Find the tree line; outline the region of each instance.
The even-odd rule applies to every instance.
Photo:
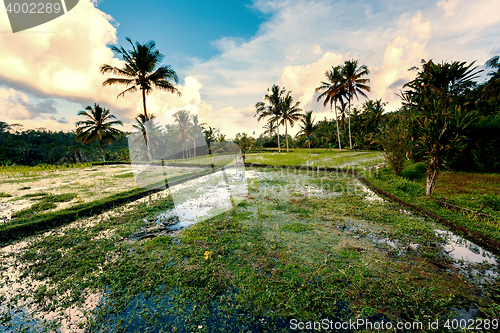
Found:
[[[407,159],[424,160],[427,166],[428,194],[432,194],[436,178],[444,167],[458,170],[500,172],[499,118],[500,86],[500,65],[498,56],[489,59],[485,66],[490,69],[487,82],[475,82],[480,72],[474,63],[422,61],[421,66],[412,68],[417,74],[415,79],[404,84],[399,94],[403,106],[394,112],[385,112],[386,103],[381,100],[370,100],[367,95],[370,91],[369,69],[353,58],[326,71],[324,81],[319,82],[317,101],[322,101],[324,107],[329,106],[334,118],[316,121],[312,111],[304,111],[286,88],[273,85],[261,101],[255,104],[257,121],[266,120],[263,133],[258,137],[238,133],[233,141],[245,149],[256,149],[277,146],[279,153],[283,145],[288,153],[291,147],[325,148],[374,149],[384,150],[389,162],[396,173],[400,172]],[[105,64],[100,67],[101,74],[111,74],[102,85],[122,85],[126,87],[116,98],[123,97],[130,92],[141,91],[143,112],[136,117],[135,127],[138,131],[135,140],[141,140],[145,145],[144,160],[152,161],[161,156],[174,156],[182,158],[196,157],[198,152],[196,142],[204,139],[207,143],[228,141],[225,135],[206,124],[198,124],[198,118],[184,109],[172,115],[175,120],[174,125],[162,126],[155,122],[155,116],[147,111],[146,97],[155,89],[182,95],[173,84],[179,82],[176,72],[168,65],[161,64],[164,57],[156,48],[153,40],[143,44],[126,39],[132,48],[115,47],[111,49],[125,61],[122,68]],[[105,145],[124,149],[127,134],[115,127],[123,124],[105,107],[95,104],[77,113],[84,119],[77,122],[75,132],[65,133],[40,130],[18,131],[15,124],[0,123],[0,160],[4,164],[56,163],[99,158],[83,149],[97,141],[102,162],[112,156],[103,149]],[[287,130],[296,124],[300,127],[298,133],[292,138]],[[113,158],[129,159],[124,152],[118,157],[115,150]],[[56,146],[57,138],[64,138],[65,145]],[[353,105],[361,97],[367,99],[361,104]],[[284,133],[280,133],[280,127],[284,127]]]

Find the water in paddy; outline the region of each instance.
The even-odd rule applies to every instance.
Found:
[[[243,173],[236,169],[228,169],[181,184],[169,187],[176,207],[157,216],[157,223],[176,216],[180,221],[168,228],[175,230],[189,227],[204,220],[229,210],[249,196],[280,200],[291,200],[295,198],[313,198],[334,200],[343,193],[340,189],[327,188],[318,181],[314,174],[248,170]],[[182,326],[183,320],[189,316],[195,305],[187,299],[180,303],[176,291],[167,291],[160,288],[152,297],[146,298],[142,295],[138,295],[125,310],[100,319],[98,331],[113,331],[119,322],[126,322],[130,323],[126,331],[142,331],[147,328],[156,331],[163,326],[176,327],[181,331],[191,331]],[[479,284],[495,280],[498,275],[498,260],[497,256],[475,244],[437,225],[434,232],[443,240],[440,245],[442,254],[451,258],[454,266],[467,278],[481,277]],[[244,328],[248,331],[259,331],[270,326],[277,329],[288,327],[289,322],[282,319],[276,320],[265,317],[254,319],[249,313],[233,308],[236,290],[232,290],[221,296],[210,305],[210,314],[198,324],[202,328],[218,327],[232,329],[242,318],[249,324]],[[410,251],[418,252],[420,244],[411,242],[403,242],[393,238],[383,236],[380,228],[375,224],[347,217],[342,223],[337,223],[336,228],[343,237],[371,243],[375,246],[381,246],[394,250],[396,257]],[[12,314],[11,323],[15,328],[29,323],[32,332],[43,331],[44,323],[32,318],[25,308],[10,310],[2,308],[0,312]],[[383,204],[383,200],[358,182],[350,179],[351,190],[373,205]],[[340,306],[339,319],[348,315],[348,306]],[[108,305],[107,297],[103,297],[96,309],[105,309]],[[476,310],[455,309],[466,316]],[[0,332],[9,332],[12,328],[5,328],[0,321]],[[405,211],[409,219],[423,219]],[[151,325],[150,318],[155,318],[155,322]],[[249,191],[258,188],[257,193]],[[485,268],[481,268],[479,264],[485,264]]]

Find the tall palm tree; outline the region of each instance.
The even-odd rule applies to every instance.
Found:
[[[281,106],[282,111],[279,122],[281,125],[285,124],[285,135],[287,147],[287,152],[289,152],[289,145],[287,131],[287,126],[289,123],[292,128],[297,120],[301,119],[302,114],[302,109],[299,108],[300,102],[293,103],[293,99],[289,91],[283,99],[281,103],[282,107]]]
[[[178,77],[175,71],[168,65],[161,65],[164,55],[159,52],[155,47],[155,41],[150,41],[143,44],[137,42],[133,43],[131,39],[127,37],[126,39],[132,46],[132,50],[125,50],[122,45],[119,49],[116,45],[111,48],[115,53],[120,54],[125,62],[124,67],[120,68],[106,64],[102,65],[100,69],[102,74],[110,73],[118,77],[105,79],[103,86],[119,84],[124,85],[128,88],[121,92],[117,97],[124,96],[125,93],[141,90],[142,96],[144,115],[145,119],[148,119],[146,103],[146,96],[153,92],[153,87],[157,89],[167,91],[181,95],[177,88],[173,86],[171,81],[178,82]],[[148,149],[148,156],[152,159],[149,145],[147,145]]]
[[[179,132],[179,138],[181,139],[183,151],[183,158],[186,158],[186,135],[188,132],[191,126],[191,122],[190,115],[189,111],[185,110],[180,110],[175,113],[174,114],[173,116],[175,120],[175,124]]]
[[[337,112],[337,101],[340,101],[343,106],[344,100],[347,96],[345,88],[343,84],[342,71],[342,66],[332,66],[332,70],[326,71],[324,75],[328,78],[326,82],[322,81],[320,86],[315,89],[315,92],[324,91],[317,97],[317,101],[324,98],[323,106],[326,106],[330,101],[330,108],[332,108],[332,104],[334,105],[333,109],[335,112],[335,118],[337,130],[337,134],[339,145],[339,151],[342,151],[339,128]]]
[[[350,149],[352,149],[351,124],[350,126],[351,104],[353,97],[355,97],[359,100],[358,94],[366,98],[367,96],[365,92],[370,92],[370,88],[367,84],[370,80],[362,77],[369,74],[370,72],[366,65],[358,66],[358,60],[352,59],[344,62],[341,73],[342,77],[342,83],[347,94],[349,107],[348,111],[349,131],[349,137]]]
[[[270,118],[267,122],[275,122],[278,139],[278,146],[279,152],[281,152],[280,147],[279,122],[282,112],[282,101],[286,91],[284,87],[282,88],[276,85],[273,85],[270,91],[268,88],[268,93],[264,97],[265,102],[260,102],[256,103],[256,113],[253,117],[258,116],[258,121],[264,118]]]
[[[311,137],[314,137],[315,135],[314,133],[316,129],[316,125],[314,124],[315,118],[313,120],[312,115],[313,111],[309,111],[304,114],[301,115],[301,124],[299,124],[300,128],[299,132],[296,135],[296,137],[303,136],[307,137],[308,141],[309,153],[311,153]]]
[[[200,130],[198,115],[192,115],[191,119],[192,123],[192,128],[193,146],[194,150],[193,151],[194,157],[196,157],[196,137],[198,134]]]
[[[115,125],[123,125],[120,120],[111,120],[117,118],[111,114],[109,109],[106,109],[95,103],[94,107],[88,106],[83,110],[78,113],[78,116],[83,116],[87,119],[76,122],[77,129],[76,132],[76,139],[81,142],[84,143],[92,142],[96,140],[99,142],[102,160],[105,161],[105,157],[103,147],[103,143],[109,143],[119,138],[123,132],[112,127]]]

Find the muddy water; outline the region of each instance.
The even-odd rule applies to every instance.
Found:
[[[249,188],[259,187],[258,196],[274,199],[281,199],[297,197],[327,198],[332,200],[343,193],[332,191],[312,181],[314,175],[279,172],[268,172],[252,170],[246,171],[244,175],[228,170],[225,174],[220,172],[178,185],[173,186],[169,189],[174,198],[175,208],[157,216],[157,224],[177,216],[180,222],[169,227],[173,230],[182,229],[231,209],[248,195]],[[442,253],[453,260],[455,267],[461,270],[464,275],[479,275],[486,277],[479,282],[488,282],[497,277],[498,260],[496,256],[477,245],[460,237],[452,232],[436,228],[435,233],[442,238]],[[411,251],[418,253],[420,244],[410,243],[402,243],[390,238],[380,236],[380,230],[375,224],[354,220],[346,219],[343,225],[337,225],[338,230],[348,237],[365,240],[377,245],[385,245],[395,250],[399,256]],[[352,192],[361,197],[372,205],[384,205],[384,200],[355,180],[350,180]],[[44,326],[41,320],[51,318],[50,314],[39,316],[35,319],[31,316],[32,312],[26,309],[18,309],[21,311],[12,318],[18,324],[28,324],[31,320],[33,331],[41,331],[37,328]],[[488,269],[476,268],[476,264],[489,264]],[[404,212],[409,218],[420,219],[413,216],[411,212]],[[0,332],[9,332],[0,325]],[[3,289],[1,294],[8,293],[8,289]],[[9,284],[5,284],[3,288],[9,288]],[[96,302],[102,304],[102,298]],[[71,323],[65,323],[67,328]],[[92,307],[96,305],[95,299]],[[0,314],[4,310],[0,308]]]

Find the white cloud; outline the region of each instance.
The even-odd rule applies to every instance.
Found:
[[[422,14],[420,11],[411,19],[410,24],[410,26],[411,32],[415,35],[420,39],[426,39],[430,37],[430,33],[432,28],[431,26],[431,22],[430,21],[422,22]]]
[[[182,70],[187,76],[179,88],[183,93],[182,97],[155,90],[147,99],[148,111],[160,114],[188,106],[198,113],[202,121],[218,127],[230,137],[239,132],[262,132],[263,123],[258,123],[253,116],[256,102],[260,101],[270,87],[276,83],[292,90],[295,100],[301,101],[304,109],[315,110],[316,118],[329,114],[328,110],[315,101],[314,89],[324,77],[324,72],[345,59],[356,58],[371,69],[369,98],[389,101],[389,109],[397,108],[400,100],[393,94],[415,75],[408,68],[420,65],[420,59],[471,61],[477,59],[480,64],[493,56],[493,44],[498,40],[500,0],[479,0],[472,2],[449,0],[436,3],[397,0],[373,1],[360,0],[336,2],[325,0],[257,0],[252,7],[270,16],[260,27],[256,35],[247,40],[226,37],[214,42],[220,53],[206,61],[195,60],[191,66]],[[115,98],[124,87],[102,87],[102,82],[106,77],[99,73],[99,67],[104,63],[120,65],[107,45],[117,42],[124,46],[123,41],[116,41],[116,28],[110,23],[111,17],[97,9],[89,0],[81,0],[73,10],[62,17],[24,33],[0,35],[0,84],[13,88],[0,93],[0,107],[8,102],[8,93],[17,96],[22,92],[40,97],[63,98],[87,105],[97,102],[111,109],[117,116],[129,121],[143,109],[140,93],[133,93],[123,98]],[[34,121],[35,111],[18,104],[9,104],[9,111],[3,110],[2,116],[15,116]],[[56,123],[59,115],[47,114],[44,122],[52,121],[54,125],[72,125],[73,114],[62,114],[70,124]],[[5,12],[0,12],[0,31],[10,30]],[[39,101],[28,96],[24,101],[35,107]]]
[[[450,0],[446,1],[442,0],[444,1],[439,1],[437,4],[437,6],[443,9],[445,13],[445,16],[452,16],[459,1],[460,0]]]
[[[101,74],[99,69],[104,63],[118,66],[122,66],[122,61],[116,58],[108,45],[117,43],[116,26],[111,23],[112,17],[96,8],[94,2],[89,0],[81,0],[75,8],[63,16],[40,26],[16,34],[8,33],[0,33],[0,83],[10,87],[8,94],[22,97],[22,99],[10,97],[15,102],[9,102],[4,98],[0,102],[9,107],[2,111],[6,121],[34,119],[41,113],[56,113],[56,105],[50,105],[50,98],[61,98],[87,105],[100,104],[112,110],[114,114],[125,122],[131,122],[138,112],[142,112],[142,101],[140,93],[127,94],[124,98],[117,98],[118,94],[126,88],[122,86],[101,86],[107,76]],[[191,104],[197,104],[199,109],[208,109],[212,107],[201,101],[200,92],[201,86],[195,78],[190,76],[185,79],[184,85],[177,86],[184,96],[180,97],[169,93],[155,92],[147,99],[148,104],[154,112],[161,113],[164,109],[181,107]],[[10,26],[6,12],[0,12],[0,31],[10,31]],[[60,118],[54,119],[48,118],[44,119],[46,127],[56,129],[61,125]],[[78,110],[65,111],[57,110],[70,120]],[[30,102],[34,96],[49,99],[45,102]],[[74,128],[74,123],[69,123],[64,128]],[[2,96],[7,94],[0,91]]]

